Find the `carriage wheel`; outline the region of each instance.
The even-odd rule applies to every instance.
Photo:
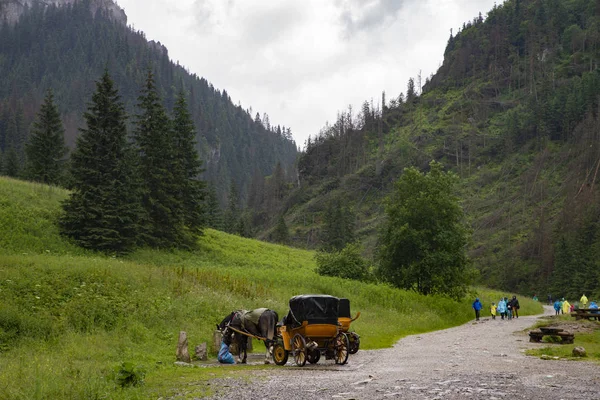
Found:
[[[350,343],[349,350],[349,354],[354,354],[358,352],[360,344],[360,337],[355,333],[353,332],[347,335],[349,335],[349,345]]]
[[[312,364],[316,364],[320,359],[321,355],[321,353],[319,349],[313,349],[309,351],[307,355],[307,361]]]
[[[297,366],[301,367],[305,365],[307,360],[306,354],[307,356],[306,344],[305,340],[302,335],[297,334],[293,337],[292,344],[292,349],[294,357],[294,360]]]
[[[273,349],[273,357],[275,364],[279,365],[281,366],[286,364],[288,360],[289,352],[284,348],[283,344],[279,341],[278,341],[274,344]]]
[[[340,365],[346,364],[348,358],[349,352],[349,343],[347,335],[343,333],[340,333],[336,336],[334,344],[335,358],[335,363]]]

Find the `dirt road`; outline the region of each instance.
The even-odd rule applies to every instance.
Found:
[[[544,360],[523,355],[526,349],[545,345],[529,343],[527,333],[523,331],[534,324],[537,317],[522,317],[509,321],[485,319],[442,331],[407,337],[399,341],[393,348],[374,351],[360,351],[350,357],[347,365],[337,366],[331,361],[321,361],[316,365],[307,365],[302,368],[295,367],[292,360],[285,366],[257,372],[251,382],[240,380],[221,381],[214,385],[219,392],[213,399],[257,400],[264,399],[290,400],[323,399],[361,400],[380,399],[530,399],[557,400],[561,399],[600,400],[600,365],[587,362]]]

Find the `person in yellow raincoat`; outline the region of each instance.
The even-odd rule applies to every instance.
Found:
[[[566,300],[563,301],[562,309],[562,313],[565,314],[569,313],[570,311],[570,303]]]
[[[588,300],[584,293],[580,300],[580,308],[587,308]]]
[[[490,308],[490,312],[493,320],[494,319],[496,318],[497,311],[497,307],[494,302],[492,302]]]

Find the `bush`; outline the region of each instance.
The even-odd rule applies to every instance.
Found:
[[[136,366],[132,363],[128,362],[124,362],[120,365],[115,367],[115,381],[120,387],[137,386],[144,384],[145,372],[144,368],[140,366]]]
[[[356,243],[350,243],[345,248],[338,252],[334,252],[330,253],[322,251],[318,252],[315,257],[317,265],[317,273],[324,276],[329,276],[362,281],[367,281],[371,280],[371,275],[367,261],[361,255],[360,245]]]

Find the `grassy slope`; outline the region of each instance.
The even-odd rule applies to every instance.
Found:
[[[211,342],[214,325],[232,309],[268,306],[284,315],[289,297],[303,293],[325,293],[349,298],[354,312],[361,311],[362,315],[351,327],[362,335],[361,348],[368,349],[387,347],[404,335],[449,327],[473,319],[469,299],[459,303],[436,297],[425,297],[384,286],[318,276],[314,271],[313,253],[241,238],[210,230],[199,240],[199,250],[195,252],[141,250],[120,260],[84,251],[72,245],[59,236],[54,223],[60,211],[59,202],[67,196],[63,190],[0,178],[0,339],[0,399],[82,398],[147,398],[173,395],[185,384],[195,382],[186,390],[188,395],[200,396],[208,391],[207,386],[199,382],[231,371],[224,368],[183,370],[172,367],[179,330],[187,331],[191,348],[202,342]],[[114,368],[127,360],[147,369],[146,384],[140,388],[116,390],[110,376]],[[498,299],[501,294],[483,290],[478,290],[485,304]],[[525,313],[538,312],[539,308],[530,301],[521,300]]]

